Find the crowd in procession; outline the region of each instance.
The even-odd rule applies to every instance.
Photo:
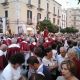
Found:
[[[28,36],[24,34],[17,35],[13,35],[9,37],[3,36],[1,36],[0,41],[0,80],[80,80],[80,46],[80,35],[78,34],[57,34],[49,33],[45,31],[44,30],[44,34],[40,34],[39,32],[35,35],[28,35]]]

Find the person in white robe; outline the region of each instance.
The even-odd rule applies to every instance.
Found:
[[[3,71],[1,75],[1,79],[0,80],[22,80],[21,69],[22,68],[20,68],[22,63],[24,63],[25,59],[23,54],[19,53],[14,55],[10,58],[10,60],[8,64]]]

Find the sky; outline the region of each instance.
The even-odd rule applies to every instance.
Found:
[[[66,9],[69,8],[75,8],[79,7],[80,9],[80,4],[78,4],[78,0],[54,0],[58,2],[63,6],[61,7]]]

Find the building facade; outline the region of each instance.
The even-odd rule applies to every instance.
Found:
[[[76,8],[78,9],[74,9],[70,8],[72,9],[67,9],[67,26],[70,27],[74,27],[80,31],[80,9]]]
[[[36,28],[37,22],[41,21],[45,19],[48,19],[53,23],[58,26],[61,26],[61,5],[54,0],[0,0],[0,17],[4,17],[6,20],[6,30],[9,29],[11,29],[11,32],[16,34],[24,32],[25,33],[29,33],[31,32],[36,33]]]
[[[58,2],[54,1],[53,4],[53,23],[58,26],[61,27],[61,17],[62,11],[61,6]]]
[[[66,18],[66,10],[62,10],[61,22],[61,28],[63,29],[67,27],[66,24],[67,21],[66,20],[67,16]]]

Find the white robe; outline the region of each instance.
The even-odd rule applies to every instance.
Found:
[[[16,69],[13,68],[10,63],[9,63],[3,71],[1,75],[1,79],[0,80],[19,80],[20,76],[21,77],[20,73],[21,73],[20,67]]]
[[[56,65],[56,61],[55,60],[54,62],[52,57],[50,60],[45,57],[47,56],[44,56],[42,60],[42,62],[45,66],[50,67],[52,67]]]

